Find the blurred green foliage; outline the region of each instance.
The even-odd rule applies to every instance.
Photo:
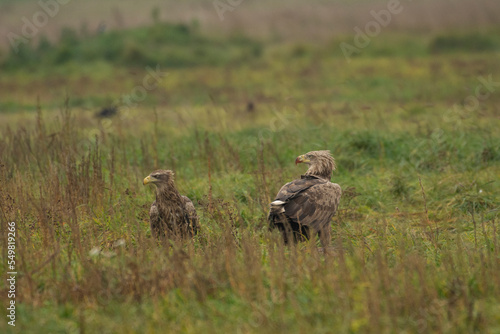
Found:
[[[216,36],[203,33],[197,20],[190,24],[176,24],[161,22],[156,18],[157,14],[153,9],[152,14],[153,25],[145,27],[106,31],[92,35],[85,29],[79,32],[71,28],[62,28],[58,42],[53,43],[43,36],[36,43],[20,44],[17,51],[11,50],[0,57],[0,67],[4,70],[54,68],[68,63],[87,64],[98,62],[108,62],[114,66],[139,67],[159,65],[165,68],[203,66],[237,65],[261,58],[265,51],[275,49],[274,43],[255,39],[238,32],[234,32],[228,36]],[[500,34],[494,31],[482,32],[465,33],[451,33],[444,35],[431,35],[417,34],[409,38],[406,34],[389,33],[371,38],[368,46],[361,48],[349,55],[350,58],[369,57],[418,57],[441,53],[465,53],[492,52],[500,50]],[[287,52],[287,58],[306,58],[327,56],[338,58],[345,57],[339,44],[346,43],[355,46],[352,34],[332,38],[328,43],[316,45],[300,43],[292,44]]]
[[[500,50],[500,39],[498,34],[483,34],[476,32],[460,34],[449,34],[436,36],[431,42],[429,48],[432,53],[458,52],[462,51],[471,52],[498,51]]]
[[[90,63],[98,61],[104,61],[121,66],[145,66],[180,67],[206,65],[219,65],[240,63],[252,58],[259,57],[262,51],[262,46],[260,42],[238,34],[234,34],[228,37],[215,37],[202,34],[197,23],[186,24],[157,23],[153,25],[134,29],[105,31],[96,35],[78,34],[76,30],[69,28],[62,29],[59,41],[52,44],[47,38],[41,37],[37,45],[25,44],[20,44],[18,52],[12,50],[0,65],[4,69],[51,67],[58,66],[69,62],[84,63]]]

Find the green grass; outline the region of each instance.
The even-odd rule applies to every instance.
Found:
[[[266,47],[262,57],[226,68],[209,64],[169,69],[169,73],[142,103],[110,120],[96,120],[94,110],[134,88],[147,72],[129,73],[129,67],[111,67],[105,62],[75,66],[68,63],[51,73],[46,69],[12,71],[0,79],[0,85],[9,89],[2,104],[9,112],[0,113],[0,208],[3,232],[7,221],[17,222],[17,326],[13,329],[1,320],[0,331],[16,333],[160,333],[164,332],[323,333],[500,333],[499,177],[500,173],[499,95],[497,90],[470,112],[462,107],[479,83],[478,76],[500,79],[495,52],[407,56],[396,54],[359,56],[348,65],[343,59],[306,45],[305,52],[283,45]],[[269,233],[265,219],[268,205],[281,186],[304,172],[304,167],[292,164],[296,156],[317,149],[330,149],[339,166],[332,179],[344,189],[341,207],[332,224],[332,240],[336,250],[326,255],[319,252],[315,241],[285,248],[276,233]],[[175,169],[178,189],[194,201],[201,219],[201,231],[193,241],[160,246],[152,239],[148,224],[148,208],[154,197],[153,189],[142,186],[142,179],[157,167]],[[36,96],[21,88],[32,86],[40,94],[41,108],[37,110]],[[246,110],[249,101],[255,104],[255,111]],[[70,96],[69,103],[63,104],[65,90]],[[6,263],[2,260],[0,270],[6,272]],[[7,295],[4,282],[0,293]]]

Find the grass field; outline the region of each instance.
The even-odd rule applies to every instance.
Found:
[[[348,64],[339,51],[339,43],[353,37],[345,36],[324,44],[277,44],[234,36],[205,40],[191,27],[177,58],[186,63],[171,63],[171,58],[155,58],[159,52],[137,54],[133,38],[108,60],[64,60],[65,44],[51,44],[27,52],[26,63],[16,63],[14,58],[4,57],[4,71],[0,79],[0,178],[1,248],[7,254],[7,222],[17,222],[16,328],[8,325],[5,315],[0,323],[1,333],[305,333],[500,333],[500,224],[499,220],[500,140],[500,68],[498,64],[498,38],[494,32],[437,36],[396,34],[382,35]],[[267,230],[267,206],[282,185],[306,171],[293,163],[297,155],[319,149],[330,149],[339,166],[332,179],[344,189],[341,206],[332,224],[333,252],[321,253],[317,241],[284,247],[278,235]],[[148,211],[155,194],[152,188],[142,186],[142,179],[156,168],[175,169],[178,188],[193,200],[201,218],[201,231],[193,241],[160,246],[150,235]],[[156,64],[163,74],[153,89],[127,103],[125,96],[135,96]],[[71,40],[82,54],[109,45],[105,37]],[[99,120],[94,113],[109,105],[118,105],[118,116]],[[152,35],[141,28],[127,32],[136,37]],[[201,64],[189,63],[189,52],[197,52]],[[3,279],[0,294],[6,297],[8,288]],[[2,273],[8,272],[4,259],[0,265]],[[477,39],[486,47],[477,51]]]

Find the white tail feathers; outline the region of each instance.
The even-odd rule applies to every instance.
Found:
[[[285,211],[284,209],[284,205],[286,202],[278,200],[276,200],[270,203],[270,211],[276,213],[281,213]]]

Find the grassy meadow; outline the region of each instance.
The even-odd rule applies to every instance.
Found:
[[[5,255],[7,222],[14,221],[17,227],[17,259],[16,328],[0,322],[1,333],[500,333],[500,92],[499,39],[496,31],[432,35],[382,34],[348,64],[338,45],[353,38],[347,35],[319,45],[302,42],[274,43],[241,35],[218,37],[206,35],[198,25],[158,25],[96,36],[79,36],[67,31],[59,44],[45,40],[27,48],[19,55],[5,54],[0,63],[0,208],[2,235],[0,244]],[[268,232],[266,218],[268,205],[283,184],[305,172],[305,165],[294,166],[295,156],[317,149],[330,149],[339,166],[331,179],[344,189],[340,208],[332,223],[332,251],[320,252],[318,240],[285,247],[276,232]],[[159,245],[151,236],[148,213],[155,189],[141,185],[143,178],[156,168],[174,169],[179,190],[193,200],[200,216],[201,231],[192,241]],[[157,65],[163,73],[154,88],[129,101]],[[95,113],[108,106],[118,106],[117,116],[99,119]],[[2,301],[8,290],[4,279],[0,287]],[[0,263],[1,273],[8,272],[5,260]],[[160,32],[170,28],[167,38]]]

